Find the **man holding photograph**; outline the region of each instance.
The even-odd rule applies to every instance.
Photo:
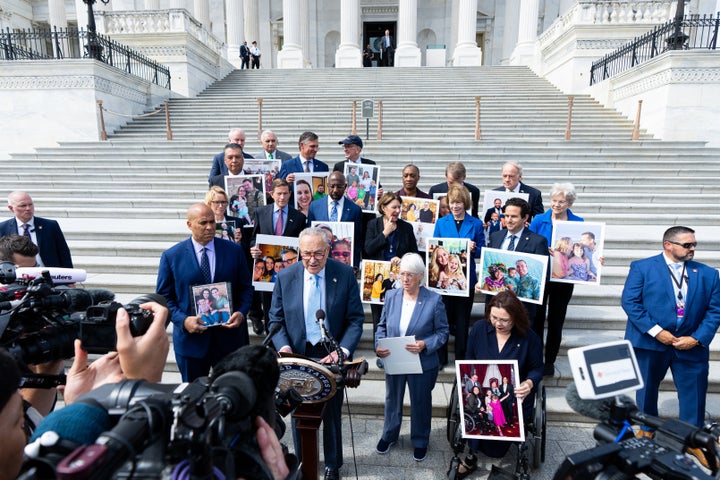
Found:
[[[166,299],[173,324],[173,344],[177,363],[184,382],[189,382],[208,374],[211,368],[226,355],[249,343],[247,328],[241,328],[250,306],[253,292],[250,275],[242,247],[232,242],[215,237],[215,217],[209,206],[199,203],[191,206],[187,212],[187,224],[192,236],[167,250],[161,256],[155,291]],[[218,282],[230,282],[233,310],[227,323],[219,327],[208,328],[196,313],[191,287]]]

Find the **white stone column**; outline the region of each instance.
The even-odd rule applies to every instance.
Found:
[[[417,0],[400,0],[398,11],[398,22],[397,43],[394,58],[394,67],[413,67],[421,65],[421,53],[417,43]]]
[[[252,41],[257,41],[262,55],[263,51],[263,45],[261,45],[259,31],[259,25],[258,0],[244,0],[243,4],[244,12],[244,29],[245,39],[250,47]]]
[[[301,45],[300,32],[300,0],[283,0],[283,35],[284,39],[282,49],[278,52],[277,61],[278,68],[303,68],[304,64],[304,58]]]
[[[480,66],[482,63],[482,50],[476,45],[477,11],[477,0],[459,0],[458,27],[458,40],[453,55],[453,66]]]
[[[226,38],[228,60],[238,68],[241,64],[239,57],[239,48],[244,40],[244,17],[243,0],[226,0],[226,21],[227,25]]]
[[[300,45],[303,52],[303,68],[310,68],[311,64],[309,60],[310,50],[310,40],[309,42],[310,32],[309,26],[310,20],[309,15],[308,0],[299,0],[300,2],[299,14],[300,36]]]
[[[58,30],[63,29],[67,29],[68,26],[64,0],[48,0],[49,18],[49,25],[52,32],[56,27]],[[59,40],[60,44],[60,52],[58,52],[58,46],[56,42],[52,42],[53,53],[55,58],[58,58],[69,53],[69,46],[66,40]]]
[[[359,0],[341,0],[341,41],[335,55],[335,64],[336,68],[358,68],[362,67],[362,56],[361,49],[358,43],[360,36],[360,7]]]
[[[169,8],[182,8],[187,9],[187,6],[185,0],[170,0],[169,3]]]
[[[208,32],[210,32],[211,28],[209,10],[209,0],[194,0],[193,16],[197,20],[203,25]]]
[[[145,0],[145,10],[159,10],[160,8],[160,0]]]
[[[538,24],[539,0],[520,0],[520,12],[518,26],[518,41],[511,56],[510,65],[523,65],[533,67],[536,63],[537,26]]]

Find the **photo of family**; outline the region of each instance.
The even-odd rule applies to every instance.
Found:
[[[346,178],[347,186],[345,195],[365,212],[376,214],[377,190],[380,183],[379,175],[380,167],[373,165],[363,164],[359,165],[348,162],[344,163],[344,174]]]
[[[224,239],[230,241],[234,241],[235,232],[236,226],[236,220],[225,220],[222,222],[216,223],[215,237]]]
[[[222,325],[228,322],[232,311],[232,300],[228,294],[230,290],[230,282],[219,282],[217,283],[194,286],[192,288],[192,293],[194,300],[196,314],[204,322],[205,326],[210,327]]]
[[[256,291],[263,291],[272,292],[277,275],[281,270],[297,262],[299,257],[298,250],[299,238],[260,234],[256,235],[256,247],[260,249],[262,253],[261,257],[254,260],[253,269],[253,286]]]
[[[548,256],[530,254],[512,251],[489,248],[483,248],[481,255],[480,268],[478,272],[478,280],[482,293],[494,295],[501,291],[510,290],[514,291],[521,300],[541,305],[547,280]]]
[[[242,225],[242,227],[252,227],[254,213],[256,208],[266,205],[266,199],[263,175],[240,175],[236,176],[225,176],[225,190],[229,196],[228,215],[234,217],[238,218],[238,225]]]
[[[276,176],[279,172],[282,162],[279,160],[255,159],[244,159],[243,173],[250,175],[257,174],[261,174],[264,179],[264,192],[269,194],[272,190],[272,183]]]
[[[384,304],[384,300],[386,293],[390,290],[403,287],[399,275],[399,263],[393,266],[390,261],[383,261],[363,260],[360,267],[362,292],[361,293],[361,301],[365,303]]]
[[[294,183],[294,204],[295,208],[308,217],[310,203],[315,200],[325,197],[328,191],[327,180],[330,172],[316,172],[314,173],[296,173]]]
[[[565,283],[589,283],[600,284],[601,273],[604,261],[603,254],[603,249],[605,234],[605,223],[599,222],[586,222],[556,221],[553,226],[553,233],[551,245],[552,251],[552,268],[551,281]]]
[[[426,249],[427,239],[431,237],[434,231],[434,225],[437,220],[439,213],[439,201],[412,197],[402,197],[400,218],[404,220],[412,225],[419,251],[424,252]]]
[[[485,237],[489,246],[490,234],[491,234],[506,227],[504,213],[505,202],[510,198],[519,198],[528,201],[530,195],[526,193],[519,193],[502,191],[489,190],[485,191],[482,207],[480,211],[485,213],[482,218],[485,231]]]
[[[426,273],[426,282],[427,288],[441,295],[456,296],[468,296],[468,288],[473,288],[469,284],[469,265],[467,256],[469,239],[430,238],[427,242],[426,261],[427,266]]]
[[[463,438],[469,438],[514,441],[524,441],[523,416],[520,409],[521,403],[514,394],[515,386],[519,385],[518,360],[487,361],[475,360],[456,361],[457,389],[461,415],[464,421]]]
[[[331,222],[313,221],[310,226],[322,228],[326,230],[331,241],[331,245],[330,258],[337,260],[350,266],[354,265],[354,222]]]

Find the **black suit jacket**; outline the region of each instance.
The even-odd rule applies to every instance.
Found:
[[[468,190],[471,196],[472,202],[472,216],[478,217],[478,207],[480,195],[480,190],[472,184],[463,181],[463,184]],[[430,188],[429,193],[430,197],[433,198],[435,193],[447,193],[449,189],[447,182],[445,182],[435,185]]]
[[[263,234],[274,235],[275,229],[272,219],[273,215],[274,205],[269,205],[260,207],[255,210],[254,217],[254,225],[252,235],[252,241],[254,245],[257,234]],[[283,232],[283,236],[294,237],[298,237],[300,233],[306,226],[307,220],[304,214],[288,205],[288,218]]]
[[[520,187],[519,192],[522,193],[527,193],[529,196],[528,202],[531,207],[531,212],[529,220],[532,220],[532,216],[544,213],[544,208],[542,200],[541,191],[535,188],[521,182],[519,183]],[[501,187],[495,188],[494,191],[506,191],[505,187]]]
[[[57,221],[34,216],[34,232],[36,236],[41,260],[44,266],[50,267],[73,268],[73,263],[68,245]],[[18,226],[16,218],[14,217],[0,223],[0,236],[18,234]]]
[[[346,162],[347,164],[347,160],[343,160],[343,161],[338,162],[334,165],[333,170],[334,171],[340,171],[338,172],[344,173],[344,166]],[[377,163],[376,162],[370,159],[365,158],[361,157],[360,160],[361,164],[367,164],[374,165]]]
[[[493,206],[486,211],[484,219],[484,223],[488,223],[491,219],[491,217],[492,213],[496,213],[496,210],[494,206]],[[501,212],[497,212],[499,216],[504,214],[503,213],[501,208],[500,211]]]
[[[224,161],[224,151],[219,153],[214,156],[209,176],[209,180],[210,179],[217,175],[227,175],[228,171],[227,166]],[[247,153],[243,152],[243,158],[248,159],[254,158],[253,156]]]
[[[382,217],[378,217],[368,222],[365,236],[364,251],[366,255],[365,258],[375,260],[385,260],[384,255],[385,248],[387,244],[387,238],[383,235],[384,225]],[[412,225],[398,218],[396,233],[397,237],[397,245],[396,256],[401,257],[408,252],[418,253],[418,248]]]

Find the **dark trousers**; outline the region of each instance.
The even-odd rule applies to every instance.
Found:
[[[248,69],[250,68],[249,61],[249,56],[245,57],[241,57],[241,69]]]
[[[384,306],[380,304],[371,304],[371,309],[373,324],[373,342],[378,325],[379,324]]]
[[[254,69],[259,69],[260,67],[260,56],[254,56],[253,54],[252,59],[252,64],[251,68]]]
[[[545,365],[550,366],[555,363],[561,343],[562,337],[562,331],[567,312],[568,305],[573,293],[574,288],[574,284],[555,282],[547,282],[543,304],[537,307],[535,318],[532,324],[533,329],[542,341],[545,319],[548,323],[547,337],[545,341]]]

